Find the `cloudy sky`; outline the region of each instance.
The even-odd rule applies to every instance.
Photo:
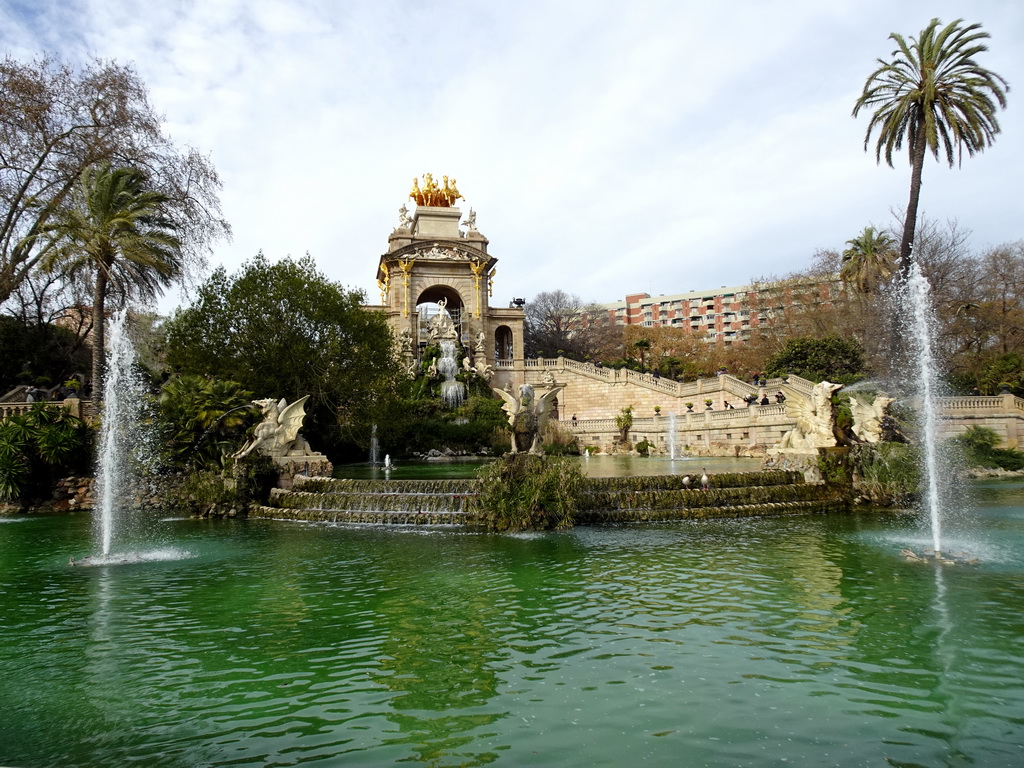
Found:
[[[1003,130],[992,148],[952,170],[931,160],[925,168],[922,209],[931,219],[958,219],[976,249],[1023,238],[1024,124],[1020,88],[1024,87],[1024,4],[1013,0],[735,0],[729,3],[688,0],[408,1],[382,0],[0,0],[0,49],[19,58],[50,51],[76,62],[95,56],[135,63],[175,141],[208,151],[223,180],[222,203],[235,234],[232,243],[217,245],[210,261],[233,269],[261,249],[272,259],[310,252],[327,275],[377,300],[374,273],[415,175],[453,176],[499,261],[493,304],[558,288],[604,303],[634,292],[667,294],[741,283],[804,268],[817,248],[840,248],[866,225],[889,226],[908,198],[909,168],[880,166],[862,149],[867,117],[851,118],[851,109],[876,61],[893,50],[889,32],[915,35],[933,18],[979,22],[992,36],[981,62],[1011,82],[1010,105],[999,117]]]

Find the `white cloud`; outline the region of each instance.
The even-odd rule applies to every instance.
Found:
[[[494,302],[558,287],[596,301],[610,301],[635,291],[670,293],[743,282],[754,276],[802,268],[818,247],[840,247],[867,223],[888,224],[891,210],[905,205],[910,170],[880,166],[862,148],[866,119],[854,120],[849,112],[875,59],[891,52],[890,31],[914,34],[932,18],[979,20],[993,36],[984,62],[1016,85],[1024,80],[1016,43],[1024,37],[1024,11],[996,0],[973,2],[739,2],[726,5],[690,2],[441,3],[294,1],[84,0],[68,4],[13,4],[0,11],[0,45],[18,57],[49,49],[74,60],[90,54],[135,62],[175,139],[209,152],[224,180],[223,203],[236,239],[217,248],[213,261],[233,268],[262,248],[271,258],[310,251],[328,275],[375,295],[373,273],[413,177],[428,172],[455,177],[500,263]],[[1021,122],[1014,92],[995,146],[954,172],[932,163],[925,170],[922,206],[934,218],[955,217],[975,234],[976,247],[1020,238]]]

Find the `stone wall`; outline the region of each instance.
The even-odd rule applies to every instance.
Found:
[[[511,361],[499,367],[499,382],[525,381],[541,391],[557,384],[566,387],[559,395],[558,420],[585,445],[607,453],[624,449],[616,444],[618,433],[614,418],[626,407],[632,407],[634,422],[630,435],[632,445],[645,439],[654,445],[656,453],[668,455],[673,433],[677,448],[691,455],[762,456],[766,448],[774,446],[795,423],[786,404],[775,404],[774,395],[781,390],[789,402],[809,396],[813,383],[796,376],[768,379],[763,386],[755,386],[726,374],[683,384],[628,370],[607,369],[563,358]],[[939,433],[949,438],[975,425],[993,429],[1000,438],[1000,447],[1017,448],[1024,444],[1024,399],[1008,394],[991,397],[949,397],[938,400],[942,411]],[[742,398],[749,394],[768,395],[772,403],[766,406],[744,406]],[[670,426],[669,414],[675,414],[676,425],[674,433]],[[734,408],[724,409],[727,400]],[[704,401],[711,400],[711,411]],[[685,403],[693,403],[691,412]]]

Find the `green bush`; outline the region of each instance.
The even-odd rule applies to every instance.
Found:
[[[166,499],[169,505],[185,511],[194,516],[222,515],[234,508],[244,512],[251,504],[266,504],[272,487],[278,483],[279,469],[270,457],[251,454],[235,462],[230,473],[215,469],[203,469],[190,471],[184,474],[183,483]]]
[[[920,456],[916,446],[900,443],[880,443],[856,446],[852,452],[853,464],[860,477],[858,491],[873,503],[885,506],[905,506],[911,503],[917,495],[921,480]]]
[[[784,376],[791,373],[813,381],[825,380],[846,384],[852,384],[863,378],[865,371],[865,355],[862,346],[855,339],[836,336],[826,336],[821,338],[798,337],[787,339],[784,348],[764,362],[765,371],[771,376]]]
[[[581,452],[575,435],[561,423],[552,421],[548,423],[544,437],[543,448],[545,455],[562,456],[577,455]]]
[[[952,443],[960,448],[965,461],[968,466],[989,468],[996,468],[1011,471],[1018,471],[1024,468],[1024,453],[1017,450],[998,448],[999,436],[995,431],[989,428],[978,426],[971,426],[960,435],[951,439]]]
[[[508,424],[500,402],[488,395],[470,395],[462,406],[454,411],[447,410],[436,397],[428,396],[422,398],[411,395],[383,405],[378,431],[382,453],[387,452],[393,457],[401,457],[416,452],[423,453],[431,449],[449,449],[473,452],[483,449],[500,452],[508,449],[508,439],[504,432]],[[415,391],[420,380],[412,383],[411,388]]]
[[[237,382],[217,380],[199,376],[181,376],[165,383],[158,398],[158,415],[168,464],[177,468],[218,469],[224,465],[224,456],[240,449],[244,443],[246,428],[256,421],[258,410],[250,401],[253,393],[242,388]]]
[[[20,500],[26,504],[32,496],[49,494],[58,475],[87,468],[91,462],[90,432],[84,423],[59,405],[47,403],[37,403],[24,415],[9,417],[0,422],[0,500]]]
[[[481,491],[474,501],[476,518],[490,530],[502,532],[561,529],[571,527],[577,510],[584,480],[578,461],[556,457],[544,457],[521,453],[502,457],[480,469]]]

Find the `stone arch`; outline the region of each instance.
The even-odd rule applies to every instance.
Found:
[[[446,310],[451,317],[457,331],[460,341],[465,337],[466,327],[463,322],[467,319],[465,302],[457,289],[451,285],[440,283],[435,283],[421,290],[415,302],[419,332],[419,347],[425,346],[428,340],[427,323],[436,312],[436,307],[442,300],[446,301]]]
[[[510,360],[514,359],[514,338],[512,330],[508,325],[500,325],[495,329],[494,336],[494,360]]]

